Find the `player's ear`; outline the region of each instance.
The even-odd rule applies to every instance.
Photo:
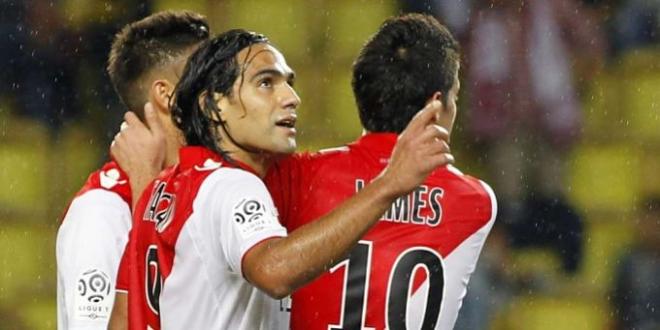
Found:
[[[436,114],[436,123],[438,123],[442,122],[442,118],[445,113],[445,106],[442,100],[442,92],[438,91],[436,91],[436,92],[432,94],[432,96],[428,98],[425,105],[427,105],[432,102],[436,100],[440,102],[441,106],[440,112]]]
[[[449,133],[451,134],[455,117],[455,106],[453,108],[444,102],[446,99],[441,91],[437,91],[427,100],[427,104],[431,102],[436,100],[440,102],[441,106],[440,111],[436,115],[436,124],[441,126],[448,130]]]
[[[439,100],[442,105],[443,103],[443,111],[444,109],[444,105],[442,96],[442,92],[438,91],[432,94],[432,95],[429,99],[428,98],[425,105],[427,105],[433,101],[437,100],[438,102]]]
[[[165,79],[153,81],[150,90],[150,98],[152,103],[157,111],[161,112],[165,112],[169,113],[169,109],[170,101],[173,96],[175,86]]]
[[[217,121],[218,120],[225,121],[226,113],[222,112],[223,107],[227,107],[226,102],[222,101],[227,99],[220,93],[213,93],[213,100],[215,104],[219,111],[211,113],[212,119]],[[207,91],[203,91],[198,98],[198,106],[203,110],[206,106],[207,95],[208,95]]]

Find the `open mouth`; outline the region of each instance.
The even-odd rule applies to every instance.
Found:
[[[295,128],[296,120],[297,120],[296,117],[292,116],[290,116],[282,119],[276,122],[276,126],[278,126],[291,129],[291,128]]]

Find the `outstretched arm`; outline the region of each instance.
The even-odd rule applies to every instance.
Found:
[[[340,205],[327,215],[297,229],[287,237],[270,239],[256,245],[245,254],[242,263],[243,274],[247,280],[275,298],[284,297],[299,287],[314,279],[342,258],[357,242],[381,217],[396,198],[413,190],[437,167],[453,162],[453,157],[449,154],[448,133],[445,129],[433,124],[436,114],[442,107],[440,101],[434,101],[416,116],[400,136],[389,164],[383,172],[360,192]]]

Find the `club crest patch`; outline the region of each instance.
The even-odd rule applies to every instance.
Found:
[[[157,231],[161,234],[171,222],[173,218],[176,203],[176,196],[173,194],[166,191],[166,182],[157,182],[153,189],[148,206],[145,210],[143,217],[143,220],[148,221],[155,222]]]

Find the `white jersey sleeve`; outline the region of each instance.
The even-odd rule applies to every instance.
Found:
[[[57,235],[56,250],[58,283],[57,287],[58,329],[106,329],[114,300],[114,287],[118,266],[127,240],[131,222],[131,213],[129,205],[116,193],[100,189],[95,189],[84,193],[73,200],[64,218]]]
[[[477,262],[488,235],[493,226],[497,216],[497,202],[496,197],[491,187],[483,181],[479,181],[483,188],[488,193],[491,204],[491,214],[490,218],[486,224],[460,244],[444,261],[445,273],[445,288],[444,297],[448,298],[443,300],[443,309],[439,321],[436,326],[436,329],[452,329],[456,321],[463,299],[467,292],[467,285],[472,274],[475,270]]]
[[[242,275],[241,265],[243,257],[248,250],[265,239],[286,236],[286,230],[279,222],[277,212],[270,195],[263,182],[257,176],[242,170],[231,169],[231,175],[225,176],[226,180],[214,186],[218,191],[218,196],[223,196],[222,200],[217,201],[214,211],[213,220],[219,222],[216,233],[219,237],[222,252],[225,256],[231,271]]]

